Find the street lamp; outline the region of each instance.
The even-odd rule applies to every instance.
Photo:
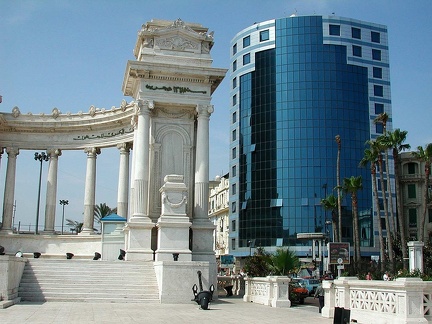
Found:
[[[38,234],[39,217],[40,201],[41,182],[42,172],[42,163],[43,161],[47,161],[49,160],[49,156],[44,152],[38,153],[36,151],[34,158],[35,160],[40,162],[40,169],[39,182],[38,195],[37,206],[36,221],[36,225],[35,234]]]
[[[60,205],[62,205],[63,212],[62,215],[62,222],[61,233],[63,236],[64,220],[64,216],[65,212],[64,211],[65,205],[68,205],[69,204],[68,200],[60,200]]]

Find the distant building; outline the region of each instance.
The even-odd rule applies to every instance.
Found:
[[[404,152],[400,154],[401,170],[400,180],[403,211],[404,218],[406,222],[404,227],[408,230],[406,234],[409,240],[415,241],[418,240],[420,228],[419,227],[421,217],[424,211],[424,196],[425,184],[424,180],[425,176],[425,163],[418,160],[409,152]],[[431,239],[432,227],[432,200],[429,200],[428,211],[426,216],[425,229],[425,237],[429,237],[429,241]],[[432,177],[428,189],[429,193],[429,197],[432,197]]]
[[[363,189],[358,194],[362,254],[376,253],[378,244],[378,218],[374,209],[372,185],[370,169],[357,167],[363,157],[365,140],[373,139],[383,133],[383,124],[374,124],[374,119],[383,112],[388,113],[387,130],[392,130],[392,118],[387,31],[386,26],[342,17],[313,15],[315,16],[295,16],[256,23],[237,33],[231,41],[230,76],[230,223],[238,225],[230,230],[230,253],[236,256],[250,255],[251,247],[261,246],[270,251],[282,246],[293,246],[300,257],[310,255],[310,245],[304,241],[297,240],[297,234],[315,232],[325,233],[333,231],[325,223],[332,216],[320,206],[320,201],[331,193],[335,194],[337,157],[338,149],[334,138],[339,134],[342,140],[340,177],[363,176]],[[352,241],[351,198],[345,198],[343,202],[343,241]],[[389,175],[394,179],[392,166]]]
[[[227,174],[221,177],[218,176],[214,181],[210,181],[209,210],[209,220],[216,226],[214,246],[217,260],[222,255],[229,254],[229,175]]]

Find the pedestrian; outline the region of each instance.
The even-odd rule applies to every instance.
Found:
[[[372,280],[372,277],[371,272],[368,272],[366,276],[366,280]]]
[[[317,298],[318,296],[319,302],[319,313],[321,313],[324,306],[324,290],[322,286],[322,282],[321,281],[317,288],[314,295],[314,298]]]
[[[383,276],[383,280],[386,281],[390,281],[391,279],[391,278],[388,273],[387,271],[386,271]]]

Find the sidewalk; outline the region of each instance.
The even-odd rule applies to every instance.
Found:
[[[210,310],[200,310],[197,304],[191,301],[190,303],[169,305],[165,304],[111,303],[73,303],[69,302],[21,303],[5,309],[0,309],[0,323],[4,324],[9,323],[91,323],[166,323],[170,324],[183,323],[203,323],[207,322],[228,323],[294,323],[298,324],[307,323],[333,323],[333,319],[324,318],[319,314],[315,299],[308,297],[304,305],[294,305],[290,308],[274,308],[257,304],[244,302],[239,298],[222,298],[210,304]]]

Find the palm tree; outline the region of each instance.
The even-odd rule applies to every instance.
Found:
[[[375,146],[373,141],[369,141],[365,143],[367,143],[370,147],[364,151],[364,156],[360,162],[360,166],[365,166],[370,162],[370,167],[372,179],[373,197],[374,197],[375,209],[377,217],[378,232],[379,236],[380,253],[380,257],[381,271],[383,272],[385,269],[385,262],[386,264],[385,255],[384,242],[382,228],[379,203],[378,194],[376,172],[376,164],[378,160],[378,151]]]
[[[332,222],[332,226],[333,240],[335,242],[339,241],[337,233],[338,233],[337,229],[338,219],[337,215],[338,205],[338,201],[336,196],[332,194],[330,194],[325,198],[321,200],[321,204],[325,210],[331,211],[332,219],[331,217]]]
[[[352,212],[353,232],[353,236],[355,255],[355,268],[359,265],[361,260],[360,249],[359,229],[358,214],[358,205],[357,192],[362,189],[363,189],[362,178],[361,176],[352,176],[349,178],[344,178],[343,183],[343,191],[351,195],[352,205]]]
[[[342,215],[341,198],[341,194],[340,173],[340,165],[341,145],[341,140],[340,135],[336,135],[335,138],[338,147],[337,160],[337,188],[338,208],[338,241],[342,243]]]
[[[395,232],[395,226],[393,226],[394,220],[395,222],[393,203],[393,199],[392,188],[390,179],[388,151],[391,147],[385,139],[387,133],[387,129],[386,125],[389,118],[388,114],[384,112],[379,115],[379,116],[375,118],[374,123],[382,123],[383,127],[383,135],[378,137],[376,140],[382,145],[385,155],[386,173],[387,185],[386,189],[388,193],[388,206],[390,210],[390,215],[392,222],[389,224],[392,228],[388,228],[388,232],[391,232],[394,236]]]
[[[295,252],[294,252],[288,248],[278,248],[275,253],[276,254],[271,255],[270,260],[271,261],[270,268],[273,275],[288,275],[293,272],[294,269],[299,268],[300,262]]]
[[[99,224],[101,224],[101,219],[106,216],[107,216],[116,212],[116,208],[112,209],[105,203],[100,203],[99,205],[95,205],[94,212],[94,217],[95,221]]]
[[[401,151],[410,149],[410,144],[404,144],[408,131],[401,131],[400,129],[396,129],[392,132],[387,132],[382,140],[387,147],[392,148],[392,152],[394,164],[395,183],[396,195],[397,210],[397,214],[399,229],[401,240],[403,264],[404,269],[406,269],[408,264],[404,261],[408,259],[407,243],[406,238],[405,220],[403,215],[402,204],[402,199],[400,187],[400,175],[399,166],[400,168],[399,154]]]
[[[83,224],[84,223],[69,219],[66,219],[66,225],[71,227],[71,230],[75,231],[77,234],[81,232],[83,225]]]
[[[424,208],[422,216],[420,220],[420,231],[419,240],[424,242],[428,240],[427,234],[425,237],[425,230],[426,232],[425,226],[426,216],[428,209],[428,203],[430,202],[429,197],[429,178],[431,170],[432,158],[432,143],[428,143],[425,147],[419,146],[417,148],[418,152],[412,152],[413,156],[423,162],[424,162],[425,166],[424,191],[423,189],[424,201]]]

